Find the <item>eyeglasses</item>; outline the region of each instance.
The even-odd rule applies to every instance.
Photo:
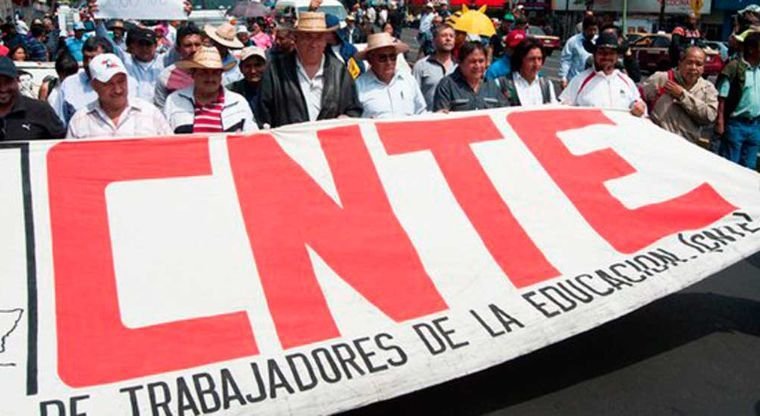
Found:
[[[395,62],[397,59],[397,54],[395,53],[390,53],[386,54],[379,54],[375,55],[375,58],[381,63],[391,62]]]

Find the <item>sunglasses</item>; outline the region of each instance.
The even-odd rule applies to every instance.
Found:
[[[375,55],[375,58],[381,63],[391,62],[395,62],[397,59],[397,54],[395,53],[390,53],[386,54],[379,54]]]

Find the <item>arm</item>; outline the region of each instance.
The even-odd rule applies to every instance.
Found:
[[[627,74],[635,83],[639,83],[641,80],[641,72],[639,64],[636,58],[628,48],[625,53],[623,58],[623,62],[624,68]]]
[[[48,133],[51,139],[56,139],[65,138],[67,130],[63,123],[58,117],[53,110],[48,104],[44,105],[45,118],[49,121],[48,124],[50,129]]]
[[[104,23],[102,19],[96,19],[96,35],[103,38],[107,40],[113,50],[113,53],[117,55],[122,61],[127,66],[126,58],[126,54],[111,38],[108,34],[107,30]]]
[[[273,122],[272,116],[270,112],[270,109],[274,108],[274,100],[272,67],[271,66],[265,70],[262,80],[255,111],[256,119],[260,128],[265,128],[265,126],[271,126]]]
[[[567,84],[567,75],[571,67],[573,56],[573,52],[571,46],[573,38],[570,38],[563,47],[560,58],[560,68],[558,74],[559,77],[563,82],[566,87]]]
[[[725,105],[725,99],[719,96],[718,100],[718,104],[716,120],[714,130],[717,135],[722,135],[725,131],[725,121],[724,117]]]
[[[451,105],[451,93],[450,88],[448,84],[448,78],[443,78],[439,83],[436,88],[434,98],[433,111],[438,112],[449,112]]]
[[[427,111],[427,107],[425,99],[418,84],[415,82],[410,82],[411,86],[414,90],[414,114],[422,114]]]
[[[343,77],[341,92],[341,102],[345,99],[344,106],[340,111],[340,115],[345,115],[351,117],[362,117],[363,109],[359,100],[355,83],[346,70],[345,73]]]

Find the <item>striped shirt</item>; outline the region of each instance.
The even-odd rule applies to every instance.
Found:
[[[195,104],[194,117],[193,133],[214,133],[223,132],[221,114],[224,104],[224,91],[223,87],[214,101],[206,105]]]

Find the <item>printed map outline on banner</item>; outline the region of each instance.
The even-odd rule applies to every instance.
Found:
[[[23,309],[17,308],[15,309],[0,309],[0,354],[6,352],[6,343],[11,335],[18,327],[23,315]],[[12,363],[6,365],[16,365]],[[0,363],[1,366],[5,364]]]
[[[701,280],[760,249],[760,176],[707,152],[647,122],[620,112],[552,107],[539,110],[510,109],[415,117],[403,120],[337,120],[284,127],[247,136],[228,135],[32,143],[31,161],[40,267],[41,333],[39,397],[11,397],[12,409],[56,407],[76,394],[94,414],[206,413],[221,414],[327,414],[412,392],[505,362],[593,328]],[[417,270],[406,286],[395,284],[389,265],[406,272]],[[210,243],[240,255],[203,257]],[[196,288],[199,279],[218,281],[220,295]],[[494,229],[522,230],[517,247]],[[529,244],[536,255],[527,260],[514,255]],[[191,267],[173,267],[185,258]]]

